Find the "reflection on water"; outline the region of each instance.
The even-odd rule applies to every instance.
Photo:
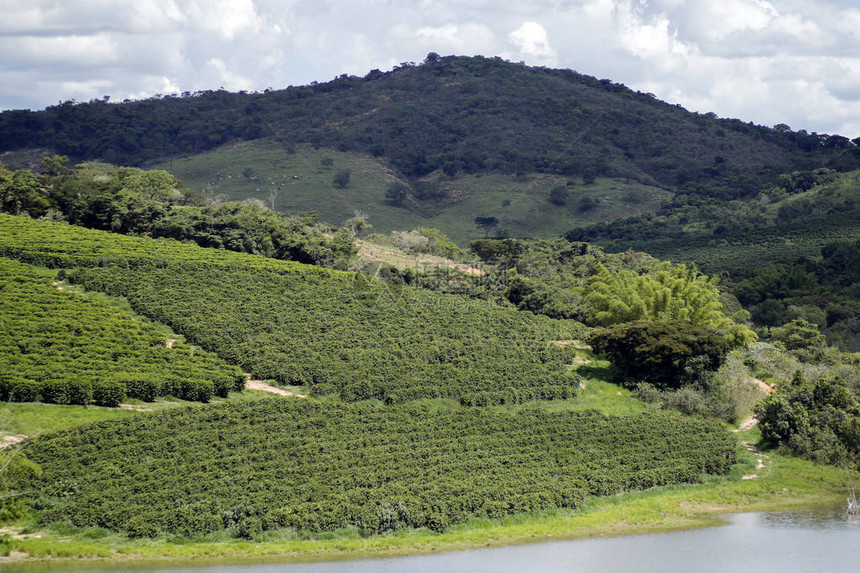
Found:
[[[762,527],[771,528],[797,528],[815,530],[830,530],[853,529],[859,532],[860,516],[856,515],[848,515],[844,506],[833,506],[825,508],[818,508],[810,510],[801,510],[789,512],[776,512],[752,514],[758,516]],[[860,563],[857,570],[860,571]]]
[[[846,516],[843,508],[826,508],[808,511],[739,514],[727,516],[728,525],[683,532],[552,542],[397,558],[315,563],[228,565],[204,567],[168,567],[148,569],[152,573],[480,573],[532,572],[553,573],[689,573],[721,573],[730,572],[781,573],[802,572],[857,573],[860,569],[860,520]],[[102,573],[141,572],[139,568],[118,567],[93,570]]]

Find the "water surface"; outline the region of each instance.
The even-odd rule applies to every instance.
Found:
[[[716,573],[735,572],[777,573],[808,572],[857,573],[860,569],[860,519],[847,517],[842,506],[805,511],[737,514],[726,516],[727,525],[680,532],[547,542],[416,556],[348,561],[279,564],[275,563],[194,567],[185,565],[150,568],[145,570],[150,573],[471,573],[513,573],[530,572],[563,573]],[[142,568],[125,565],[88,570],[100,573],[142,572]]]

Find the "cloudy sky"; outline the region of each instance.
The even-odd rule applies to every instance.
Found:
[[[860,0],[208,0],[0,0],[0,109],[37,109],[71,99],[84,101],[108,95],[114,100],[205,89],[258,90],[325,81],[343,73],[362,75],[375,68],[385,70],[405,61],[421,62],[427,53],[497,56],[534,65],[569,68],[600,78],[608,78],[693,110],[768,125],[786,123],[795,129],[860,137]]]

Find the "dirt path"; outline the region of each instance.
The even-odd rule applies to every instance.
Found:
[[[248,380],[246,383],[246,388],[267,392],[282,396],[289,396],[302,398],[306,398],[306,395],[291,392],[281,388],[276,387],[259,380]]]
[[[758,423],[757,419],[753,414],[740,423],[739,427],[732,431],[737,432],[749,430],[755,427]]]
[[[745,480],[757,479],[766,475],[770,472],[770,460],[768,455],[764,454],[754,445],[745,441],[741,441],[741,444],[750,452],[755,455],[756,459],[755,473],[743,475],[740,479]],[[757,426],[759,421],[753,414],[740,423],[737,429],[732,432],[737,432],[749,430]],[[772,392],[773,390],[762,381],[758,381]],[[768,470],[765,472],[762,470]]]
[[[19,434],[17,435],[5,435],[0,438],[0,449],[3,449],[15,444],[19,443],[28,438],[28,435]]]
[[[752,378],[752,380],[765,395],[771,395],[775,390],[775,388],[764,381],[758,378]]]
[[[152,411],[152,408],[145,407],[138,405],[126,403],[122,403],[117,406],[121,409],[136,411],[144,412],[148,411]]]
[[[757,473],[743,475],[740,479],[745,480],[757,479],[770,473],[770,460],[768,455],[762,453],[758,448],[751,444],[744,442],[742,442],[745,448],[756,456],[756,461],[755,472]],[[768,471],[763,473],[763,469]]]
[[[18,527],[7,526],[7,527],[0,528],[0,536],[7,535],[16,540],[22,540],[40,538],[44,536],[42,532],[24,534],[22,532],[21,534],[22,528]]]

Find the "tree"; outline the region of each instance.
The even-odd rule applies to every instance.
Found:
[[[406,198],[408,191],[408,187],[400,181],[395,181],[388,186],[385,196],[387,202],[393,205],[401,205]]]
[[[814,362],[820,358],[826,346],[826,336],[819,331],[817,326],[799,317],[780,327],[771,329],[771,341],[796,355],[803,362]]]
[[[341,189],[348,187],[350,183],[351,170],[347,169],[340,169],[335,172],[333,179],[333,182],[335,186]]]
[[[602,265],[591,283],[585,299],[589,306],[588,315],[590,322],[604,326],[646,319],[686,322],[720,332],[735,346],[744,346],[755,341],[758,337],[749,328],[736,322],[724,314],[716,281],[700,274],[695,266],[673,265],[669,262],[658,265],[656,272],[641,275],[629,270],[621,270],[611,273]]]
[[[485,237],[489,236],[489,232],[497,227],[499,223],[498,219],[495,217],[475,217],[475,223],[477,226],[485,231]]]
[[[362,231],[370,229],[373,226],[368,223],[368,216],[359,210],[356,210],[353,217],[347,220],[344,225],[349,231],[353,237],[357,236]]]
[[[567,188],[563,186],[556,186],[551,190],[549,198],[550,202],[556,205],[561,206],[565,205],[568,197],[569,196],[569,192]]]
[[[712,331],[685,321],[640,320],[596,330],[589,337],[589,342],[596,353],[605,355],[613,365],[620,369],[626,379],[648,382],[658,388],[677,388],[686,383],[701,380],[706,374],[719,368],[731,346],[727,339]]]
[[[67,164],[68,164],[69,158],[64,155],[54,155],[43,158],[41,164],[42,172],[48,176],[58,176],[67,175],[70,171]]]

